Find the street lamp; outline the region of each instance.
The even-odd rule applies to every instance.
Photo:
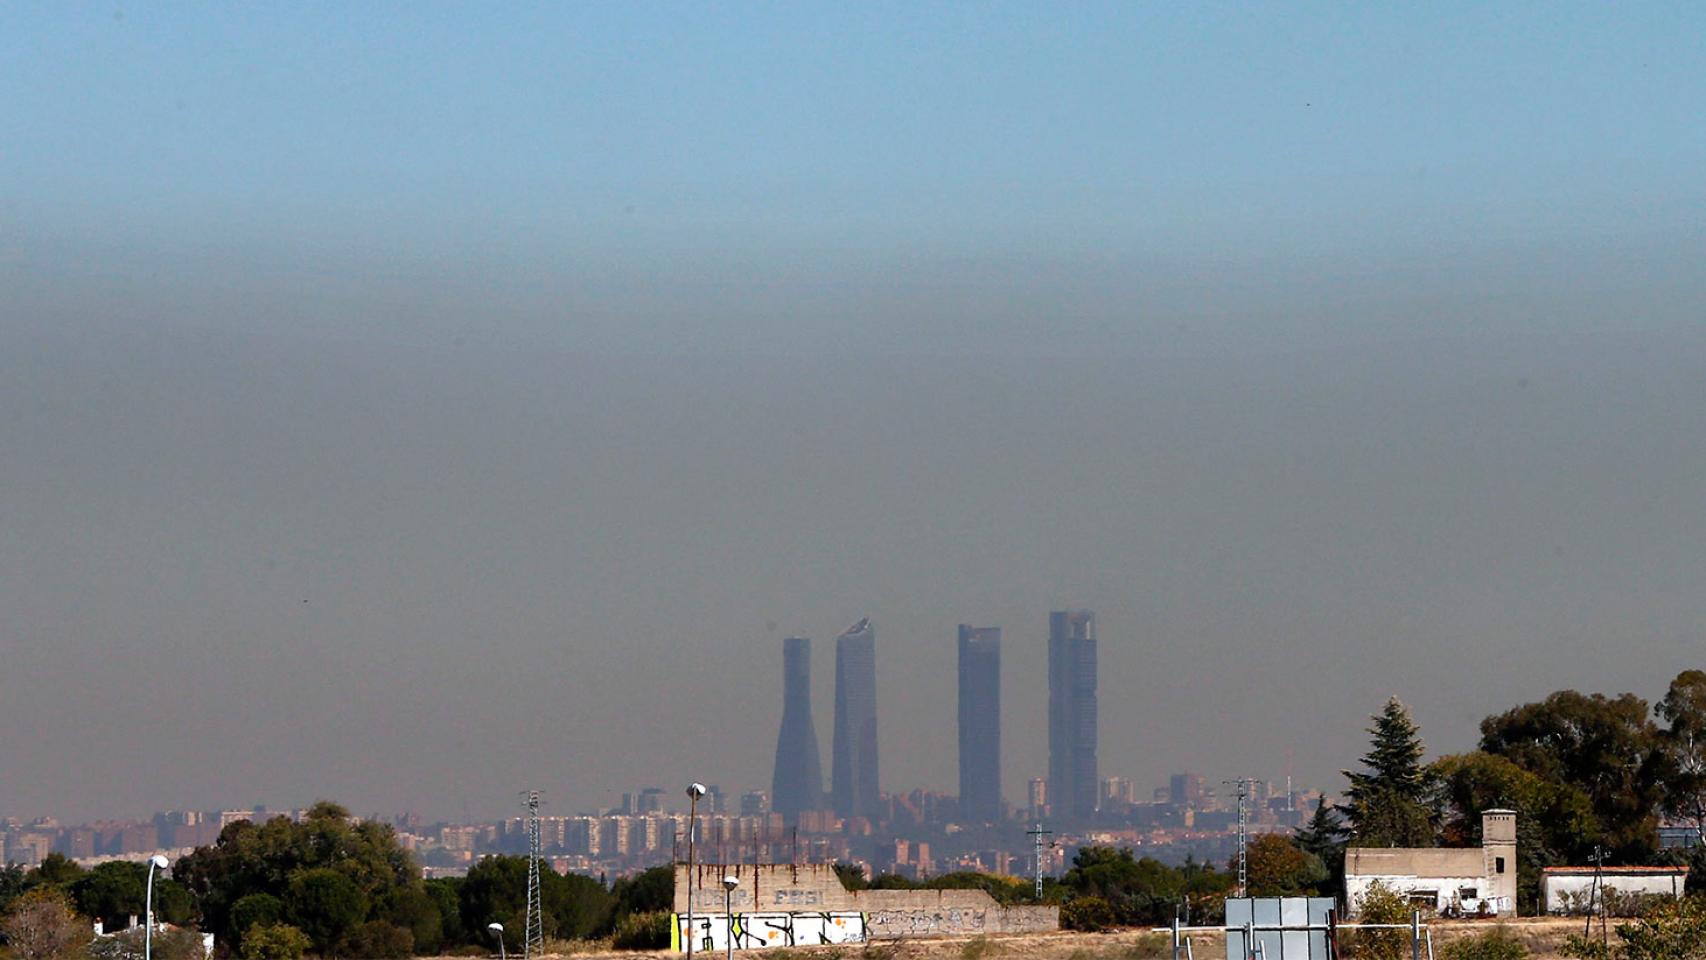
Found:
[[[687,960],[692,960],[693,948],[693,892],[696,880],[695,874],[696,862],[695,848],[696,830],[696,807],[698,799],[706,794],[707,788],[699,782],[693,782],[685,789],[690,802],[689,841],[689,874],[687,888],[686,950]]]
[[[151,960],[151,945],[153,920],[152,901],[152,896],[154,877],[156,870],[164,869],[169,865],[165,855],[155,854],[149,860],[149,869],[147,879],[145,902],[145,960]]]
[[[722,879],[722,884],[725,890],[725,917],[726,955],[728,960],[732,960],[734,940],[734,934],[732,918],[732,893],[740,884],[739,878],[731,875],[725,875]]]
[[[498,922],[492,922],[488,924],[487,929],[495,934],[498,940],[500,947],[500,960],[507,960],[507,953],[504,945],[503,936],[504,928],[502,924]]]

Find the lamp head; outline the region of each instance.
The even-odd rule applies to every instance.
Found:
[[[169,862],[165,856],[160,854],[156,854],[150,858],[150,862],[156,869],[164,869],[168,867]]]
[[[504,930],[504,926],[498,922],[492,922],[488,924],[487,929],[501,935]]]
[[[694,782],[687,787],[686,792],[690,798],[695,799],[702,797],[707,793],[707,788],[702,783]]]
[[[739,878],[731,875],[725,875],[722,879],[722,884],[727,891],[732,891],[738,887],[740,883]]]

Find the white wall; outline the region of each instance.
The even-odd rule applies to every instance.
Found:
[[[1543,875],[1541,884],[1544,906],[1547,913],[1564,913],[1572,908],[1572,899],[1576,909],[1592,909],[1589,896],[1593,886],[1593,875]],[[1682,895],[1685,879],[1684,875],[1643,875],[1609,874],[1601,879],[1606,889],[1625,895],[1643,894],[1647,895],[1678,896]],[[1591,902],[1597,905],[1597,896]]]
[[[1492,897],[1493,890],[1486,877],[1419,877],[1412,875],[1356,875],[1347,877],[1346,881],[1350,912],[1353,917],[1360,913],[1360,900],[1376,882],[1408,899],[1415,891],[1436,891],[1432,909],[1437,913],[1453,907],[1465,913],[1477,913],[1484,902],[1489,913],[1512,914],[1512,905],[1507,899]],[[1463,900],[1458,893],[1464,889],[1473,889],[1478,893],[1475,900]]]

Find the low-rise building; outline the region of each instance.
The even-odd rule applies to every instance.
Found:
[[[1345,868],[1348,912],[1354,917],[1360,910],[1360,902],[1377,883],[1423,908],[1443,913],[1514,915],[1516,896],[1516,813],[1510,810],[1494,809],[1482,812],[1482,846],[1473,848],[1407,848],[1351,847],[1346,850]]]
[[[1597,868],[1593,866],[1557,866],[1544,868],[1540,885],[1543,908],[1549,914],[1578,914],[1598,912],[1602,889],[1607,903],[1615,908],[1618,900],[1648,897],[1676,898],[1683,894],[1689,870],[1687,866],[1608,866]]]

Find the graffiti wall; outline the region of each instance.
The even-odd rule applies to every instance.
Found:
[[[685,914],[676,914],[671,948],[684,952],[690,935],[696,951],[715,952],[725,951],[731,943],[736,950],[865,942],[865,917],[859,912],[824,912],[820,913],[749,913],[694,915],[690,932]]]

